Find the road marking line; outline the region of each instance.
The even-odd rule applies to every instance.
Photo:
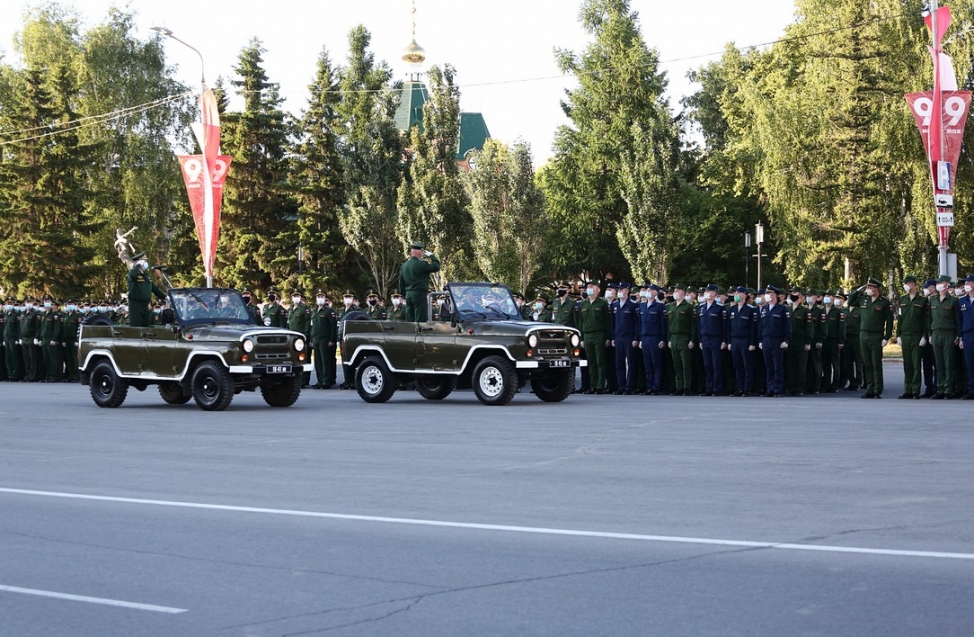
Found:
[[[78,595],[10,586],[0,585],[0,592],[6,592],[38,596],[105,605],[162,613],[177,614],[187,612],[187,609],[183,609],[110,599]]]
[[[0,488],[1,493],[160,506],[327,519],[478,530],[641,541],[775,549],[875,555],[966,560],[974,560],[974,553],[963,553],[869,548],[705,538],[593,531],[460,522],[347,514],[281,509],[159,500],[5,488]]]

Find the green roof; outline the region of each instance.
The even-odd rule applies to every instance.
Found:
[[[470,150],[482,150],[486,141],[490,138],[490,134],[483,116],[481,113],[468,113],[462,112],[460,115],[460,133],[456,159],[461,161]]]
[[[417,81],[408,81],[403,86],[401,100],[395,116],[395,121],[398,129],[403,132],[408,133],[414,125],[422,126],[423,106],[429,95],[424,83]]]

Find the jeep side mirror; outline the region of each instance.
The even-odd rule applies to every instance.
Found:
[[[168,325],[175,322],[175,317],[174,310],[170,308],[164,308],[160,314],[160,323],[164,325]]]
[[[455,311],[451,313],[451,327],[456,328],[458,324],[459,320],[459,312]]]

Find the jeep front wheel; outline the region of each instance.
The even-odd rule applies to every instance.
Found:
[[[531,381],[532,390],[540,400],[547,402],[560,402],[565,400],[572,392],[574,388],[575,374],[573,369],[560,369],[556,370],[549,370],[543,378],[536,379]]]
[[[302,383],[302,378],[300,372],[299,374],[286,379],[282,382],[273,385],[269,384],[261,385],[261,393],[265,402],[272,407],[288,407],[294,404],[300,395]]]
[[[374,357],[369,357],[358,366],[356,373],[356,389],[363,400],[370,403],[379,403],[386,402],[396,391],[398,382],[381,359]]]
[[[415,385],[417,392],[424,398],[428,400],[442,400],[451,394],[455,389],[457,384],[457,380],[455,376],[441,376],[430,378],[415,378]]]
[[[127,381],[117,375],[113,366],[108,360],[101,360],[94,368],[90,376],[89,388],[92,398],[96,405],[103,408],[114,408],[120,406],[126,398],[128,387]]]
[[[478,363],[474,369],[472,381],[473,388],[479,400],[486,405],[505,405],[511,401],[518,389],[518,381],[516,372],[512,363],[506,359],[499,356],[493,355],[485,358]]]
[[[181,385],[176,382],[168,381],[170,382],[163,382],[159,384],[159,393],[163,400],[168,404],[175,404],[179,405],[187,403],[191,398],[191,396],[184,394]]]
[[[199,365],[193,373],[192,382],[192,395],[197,405],[202,409],[208,411],[220,411],[226,409],[230,404],[234,395],[233,383],[229,373],[220,362],[212,361],[205,361]]]

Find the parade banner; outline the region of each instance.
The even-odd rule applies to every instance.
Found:
[[[942,160],[948,162],[951,168],[950,183],[953,184],[963,141],[963,135],[970,106],[972,94],[970,91],[943,91],[942,107],[939,120],[943,123],[941,131],[937,131],[935,126],[931,126],[934,119],[934,95],[932,91],[927,92],[907,94],[906,98],[922,138],[931,166],[931,175],[935,185],[937,176],[937,161]],[[943,157],[939,157],[940,139],[938,132],[943,135],[945,151]]]
[[[212,276],[219,234],[220,214],[222,203],[222,191],[225,178],[231,162],[231,156],[217,156],[210,162],[206,162],[204,155],[178,156],[193,215],[201,252],[204,259],[204,268],[208,276]],[[207,208],[209,199],[209,211]]]

